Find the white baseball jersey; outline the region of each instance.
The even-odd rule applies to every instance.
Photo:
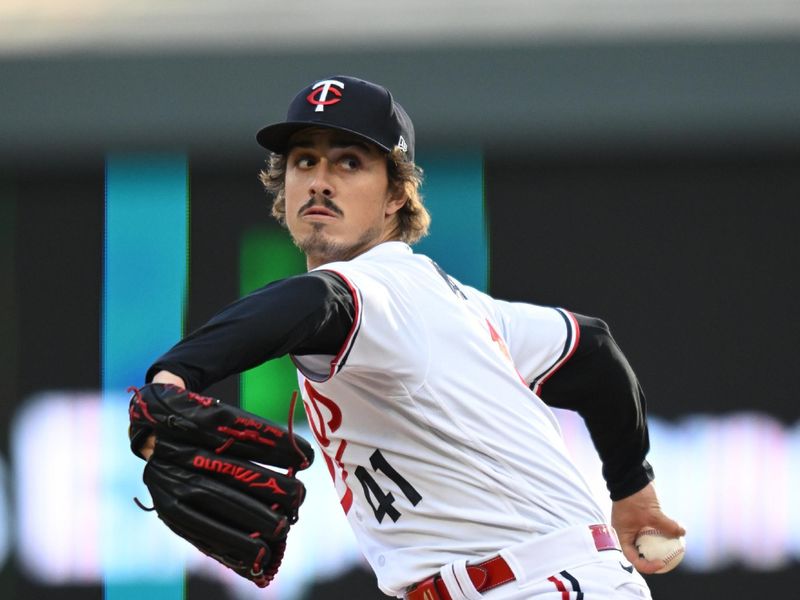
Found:
[[[309,422],[329,468],[343,508],[383,593],[397,596],[453,560],[486,557],[505,547],[560,528],[604,521],[603,511],[568,456],[554,415],[531,389],[555,371],[577,345],[578,331],[573,317],[564,310],[500,301],[447,277],[428,257],[414,254],[404,242],[385,242],[350,261],[331,263],[318,268],[335,272],[350,285],[356,312],[351,332],[339,354],[294,356]]]

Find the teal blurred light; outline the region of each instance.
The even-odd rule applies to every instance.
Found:
[[[489,264],[488,228],[485,215],[483,175],[483,156],[480,149],[473,148],[446,153],[440,152],[419,156],[418,163],[424,168],[423,200],[432,216],[431,233],[415,246],[415,251],[430,256],[450,275],[463,283],[484,291],[488,290]]]
[[[188,280],[188,159],[182,155],[111,155],[106,158],[106,184],[104,269],[101,340],[102,348],[102,381],[104,414],[127,410],[127,386],[142,384],[145,370],[151,362],[179,339],[183,332]],[[147,552],[145,548],[132,547],[113,537],[121,511],[108,509],[103,515],[101,531],[105,600],[176,600],[184,597],[184,576],[180,575],[153,574],[152,580],[139,580],[125,569],[126,553]],[[119,473],[118,467],[110,473],[104,468],[102,497],[104,507],[110,507],[121,501],[119,489],[129,474]],[[105,458],[129,452],[124,430],[103,438],[101,452]]]

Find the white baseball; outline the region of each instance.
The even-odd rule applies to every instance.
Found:
[[[685,539],[682,537],[675,538],[666,536],[660,531],[656,529],[645,529],[640,531],[635,541],[635,545],[640,557],[649,560],[663,560],[666,565],[655,573],[665,573],[675,568],[682,561],[685,551]]]

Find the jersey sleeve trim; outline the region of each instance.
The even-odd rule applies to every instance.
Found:
[[[354,343],[360,329],[362,318],[362,308],[363,304],[360,291],[346,276],[339,272],[331,269],[326,269],[327,272],[332,273],[339,277],[347,286],[353,299],[354,307],[354,316],[352,325],[341,347],[338,352],[331,361],[329,371],[326,376],[320,376],[307,372],[297,360],[294,355],[290,356],[295,365],[303,374],[307,379],[318,383],[328,381],[343,368],[346,362]]]
[[[562,353],[550,367],[537,377],[531,382],[530,389],[538,396],[543,384],[563,366],[572,356],[575,352],[580,342],[580,327],[577,320],[573,314],[568,311],[553,307],[559,313],[565,322],[566,330],[566,339]]]

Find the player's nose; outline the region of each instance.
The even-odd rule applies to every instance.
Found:
[[[309,197],[325,197],[330,198],[334,196],[335,190],[324,161],[321,161],[314,170],[313,176],[309,182],[309,190],[308,188]]]

